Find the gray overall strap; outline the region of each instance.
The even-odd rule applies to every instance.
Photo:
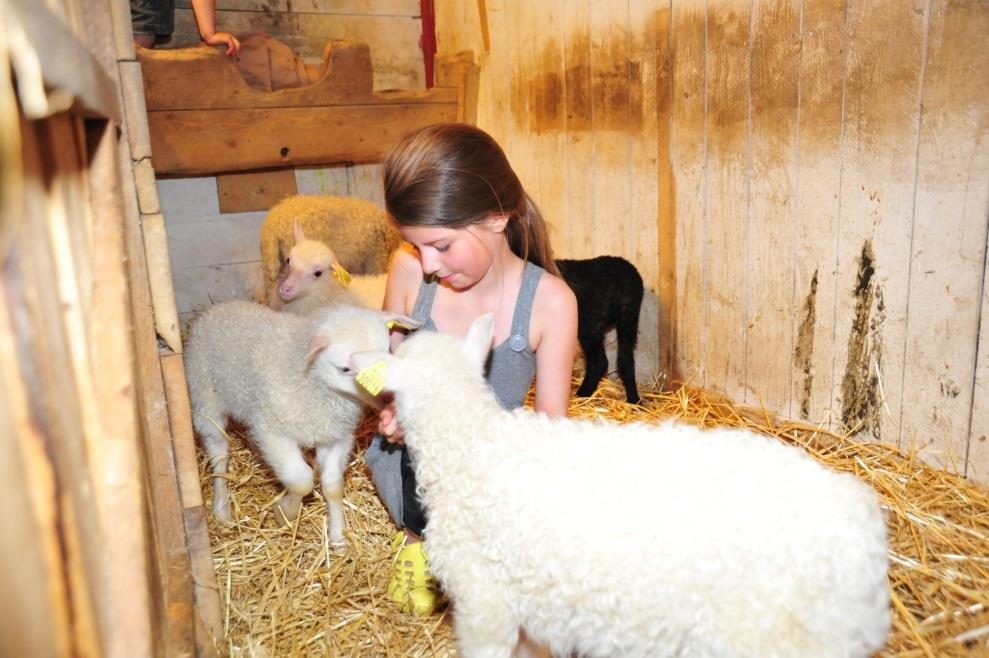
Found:
[[[510,335],[508,342],[510,348],[517,353],[529,349],[529,327],[532,311],[533,302],[540,279],[545,270],[532,262],[527,261],[525,267],[515,307]]]
[[[419,287],[418,294],[411,313],[411,317],[422,324],[424,328],[435,330],[435,326],[431,319],[431,310],[439,284],[439,283],[433,276],[425,276]]]

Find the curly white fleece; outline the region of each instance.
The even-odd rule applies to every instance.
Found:
[[[433,569],[452,601],[460,652],[465,657],[509,656],[520,629],[561,657],[606,658],[665,656],[685,658],[865,657],[883,645],[889,629],[885,524],[875,492],[853,476],[828,470],[800,449],[743,429],[702,429],[673,422],[646,424],[548,418],[528,410],[503,411],[483,378],[481,364],[491,342],[490,321],[483,318],[473,326],[466,343],[448,335],[422,332],[407,339],[393,355],[354,356],[358,367],[378,359],[386,360],[385,388],[393,391],[429,520],[424,539]]]

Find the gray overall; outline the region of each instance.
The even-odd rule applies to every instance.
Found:
[[[489,362],[488,380],[502,407],[510,409],[522,406],[535,375],[536,367],[535,355],[528,340],[532,304],[537,286],[545,269],[527,261],[524,271],[514,311],[510,335],[504,342],[493,348]],[[399,527],[406,527],[420,535],[426,518],[414,495],[415,485],[405,446],[390,444],[377,434],[365,453],[365,460],[369,467],[379,495],[390,515]],[[411,317],[424,324],[420,330],[437,331],[431,316],[431,310],[438,285],[437,281],[425,282],[421,284]]]

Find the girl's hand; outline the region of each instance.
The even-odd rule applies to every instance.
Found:
[[[395,412],[394,402],[393,401],[386,404],[379,413],[379,418],[378,431],[387,442],[394,444],[404,444],[404,433],[398,422]]]
[[[239,54],[241,46],[239,40],[231,34],[227,32],[214,32],[211,36],[202,38],[207,45],[215,46],[220,45],[226,46],[226,55],[235,57]]]

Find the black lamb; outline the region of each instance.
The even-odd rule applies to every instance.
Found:
[[[617,333],[617,359],[618,371],[625,389],[628,402],[639,403],[639,398],[635,378],[634,350],[637,342],[639,316],[644,292],[642,277],[633,264],[623,258],[612,256],[601,256],[589,259],[558,259],[556,263],[563,277],[575,294],[578,308],[578,339],[585,356],[586,367],[584,378],[577,391],[578,396],[585,397],[593,394],[601,378],[607,373],[608,365],[604,344],[604,335],[614,325]]]

